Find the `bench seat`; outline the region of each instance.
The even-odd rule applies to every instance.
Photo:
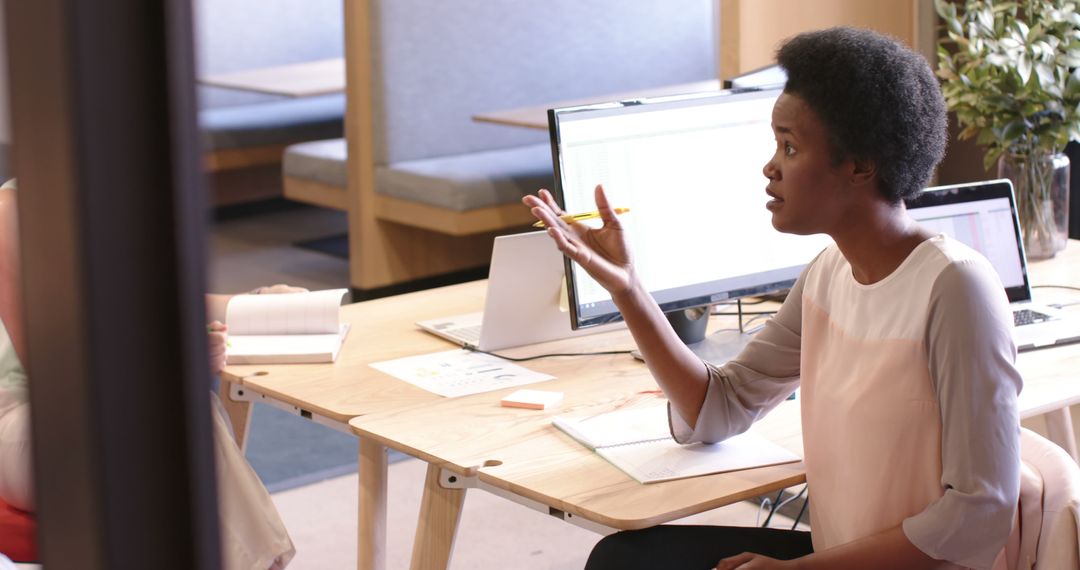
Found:
[[[204,147],[207,151],[207,169],[212,171],[280,163],[286,145],[302,141],[342,136],[345,99],[343,94],[282,100],[200,110],[199,117]]]
[[[408,161],[375,168],[377,216],[382,219],[451,235],[464,235],[520,227],[532,221],[530,212],[520,204],[521,197],[542,187],[550,188],[553,182],[550,148],[547,144],[533,145]],[[344,138],[295,144],[287,148],[283,162],[286,197],[344,210],[347,152]]]

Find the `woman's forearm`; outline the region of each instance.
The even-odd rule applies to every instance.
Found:
[[[885,531],[824,551],[815,553],[796,560],[792,566],[797,570],[849,570],[872,568],[886,570],[915,570],[939,568],[947,563],[929,557],[914,545],[903,532],[899,525]]]
[[[613,300],[619,308],[650,371],[680,416],[692,427],[696,425],[698,414],[706,394],[708,383],[708,372],[703,363],[678,337],[655,301],[638,281],[628,290],[615,296]]]

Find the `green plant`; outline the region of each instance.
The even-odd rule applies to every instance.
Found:
[[[1022,1],[966,0],[958,10],[958,3],[935,0],[936,11],[945,22],[948,36],[938,46],[938,76],[943,79],[943,93],[948,106],[956,114],[961,128],[960,139],[976,138],[977,143],[986,147],[985,165],[989,169],[1003,153],[1024,156],[1061,152],[1069,140],[1080,140],[1080,0],[1026,0]]]

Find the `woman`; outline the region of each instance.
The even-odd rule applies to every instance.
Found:
[[[978,253],[949,238],[927,232],[907,216],[902,200],[923,189],[944,152],[946,120],[941,91],[925,60],[897,42],[865,30],[838,28],[793,37],[777,53],[789,79],[772,112],[777,151],[764,168],[768,209],[776,230],[797,234],[827,233],[835,242],[806,267],[778,313],[735,360],[718,367],[698,360],[679,340],[636,275],[621,226],[599,185],[595,196],[604,224],[599,230],[564,223],[556,217],[562,213],[547,191],[524,199],[563,252],[582,266],[612,294],[657,382],[668,397],[673,434],[680,442],[717,441],[741,432],[800,385],[806,470],[811,497],[811,533],[749,528],[666,526],[612,535],[596,546],[586,568],[873,568],[1004,567],[1002,550],[1011,532],[1019,493],[1019,427],[1015,399],[1021,387],[1004,290],[991,266]]]
[[[28,378],[21,364],[27,358],[19,292],[21,288],[15,189],[13,181],[0,188],[0,499],[13,507],[29,512],[34,511],[29,424],[30,407],[27,395]],[[294,555],[295,549],[269,495],[235,443],[220,403],[213,396],[217,414],[213,413],[215,452],[219,492],[219,509],[222,549],[225,567],[231,570],[259,570],[284,568]],[[212,295],[206,299],[212,321],[208,335],[210,372],[218,373],[225,365],[226,327],[218,321],[223,315],[228,296]],[[289,292],[299,290],[283,285],[254,290],[259,293]]]

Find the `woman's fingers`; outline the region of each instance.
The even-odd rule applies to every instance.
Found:
[[[600,216],[604,223],[605,227],[616,229],[621,229],[621,224],[614,210],[610,205],[602,185],[598,184],[595,188],[594,193],[594,197]]]
[[[561,228],[566,224],[549,209],[543,204],[537,206],[533,206],[531,210],[532,214],[544,223],[547,227],[552,228],[558,227]]]
[[[564,213],[561,207],[558,205],[553,196],[547,189],[539,189],[539,195],[544,202],[556,215],[563,215]]]
[[[716,570],[733,570],[753,560],[756,555],[752,553],[741,553],[741,554],[721,560],[716,567]]]
[[[573,240],[564,232],[556,228],[549,228],[548,233],[554,240],[558,249],[565,255],[583,267],[587,268],[591,259],[591,253],[581,245],[579,241]]]

